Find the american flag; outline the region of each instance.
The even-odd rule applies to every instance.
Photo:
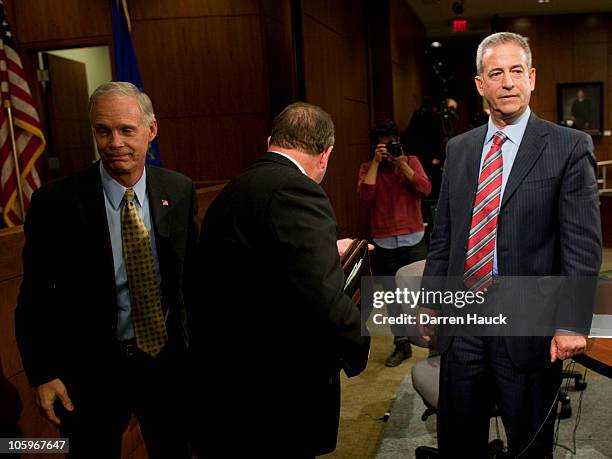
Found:
[[[20,59],[8,24],[2,0],[0,0],[0,95],[2,99],[2,106],[0,110],[0,211],[7,226],[15,226],[23,222],[13,159],[8,113],[5,107],[8,101],[11,105],[16,147],[22,184],[24,205],[27,210],[33,191],[40,187],[41,183],[36,166],[36,162],[43,152],[46,143],[41,128],[39,119]]]

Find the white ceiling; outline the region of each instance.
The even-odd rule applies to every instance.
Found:
[[[411,7],[426,27],[428,36],[433,37],[447,36],[452,34],[452,20],[459,18],[468,19],[468,34],[481,34],[490,32],[491,21],[495,15],[504,17],[589,13],[612,12],[612,0],[552,0],[548,3],[540,4],[535,0],[463,0],[464,13],[460,17],[452,11],[452,5],[458,0],[405,0]]]

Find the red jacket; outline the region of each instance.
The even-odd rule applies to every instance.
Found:
[[[431,191],[431,183],[418,159],[414,156],[408,156],[406,160],[415,173],[411,182],[399,169],[392,166],[385,167],[379,166],[375,185],[370,185],[363,183],[370,166],[371,162],[363,163],[360,167],[357,189],[359,195],[362,200],[371,202],[371,237],[381,238],[418,232],[424,229],[421,210],[421,199],[428,196]]]

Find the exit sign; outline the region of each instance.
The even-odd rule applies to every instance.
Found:
[[[453,20],[453,32],[463,32],[467,30],[467,20]]]

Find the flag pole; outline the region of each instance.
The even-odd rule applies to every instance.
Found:
[[[8,118],[8,123],[10,134],[12,150],[12,154],[14,165],[14,169],[17,186],[17,190],[21,211],[21,217],[22,223],[25,219],[25,208],[23,196],[23,191],[21,179],[21,174],[17,152],[14,129],[11,106],[10,100],[8,96],[8,82],[2,81],[0,85],[0,92],[7,97],[2,97],[3,101],[3,105],[7,112]]]

